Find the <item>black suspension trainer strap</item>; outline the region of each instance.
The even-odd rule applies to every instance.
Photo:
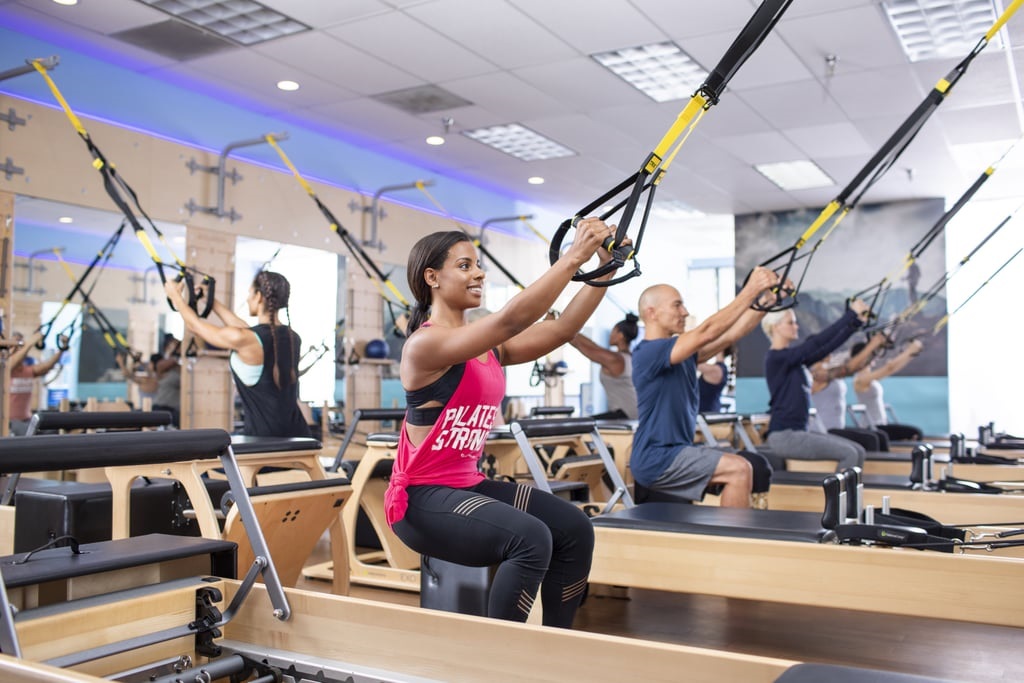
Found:
[[[936,84],[923,100],[856,175],[824,209],[793,245],[758,265],[773,268],[780,276],[781,283],[789,280],[795,262],[805,260],[802,272],[792,294],[761,310],[782,310],[793,306],[815,252],[871,187],[890,169],[916,136],[928,119],[946,98],[974,60],[1003,26],[1018,10],[1024,0],[1013,0],[966,57],[941,79]],[[831,225],[808,253],[798,254],[808,241],[830,220]]]
[[[264,136],[266,141],[277,153],[299,183],[311,198],[328,222],[332,231],[338,235],[356,262],[369,280],[374,284],[389,310],[396,330],[404,337],[405,328],[394,311],[395,307],[400,307],[406,316],[411,312],[411,305],[385,273],[376,264],[359,243],[320,199],[312,187],[301,174],[282,149],[274,136],[269,134]]]
[[[641,274],[636,260],[653,202],[655,191],[682,145],[707,111],[718,102],[729,81],[764,40],[793,0],[764,0],[711,72],[655,148],[645,159],[639,170],[599,197],[581,208],[574,217],[563,222],[552,237],[548,256],[552,265],[561,257],[562,245],[570,231],[575,228],[582,218],[591,215],[599,208],[611,204],[611,208],[598,215],[604,221],[621,210],[615,235],[606,240],[602,247],[612,254],[611,260],[589,272],[577,272],[572,279],[605,288]],[[620,268],[631,259],[635,264],[630,272],[608,280],[595,281],[600,277]],[[638,210],[641,218],[631,245],[624,244]],[[641,199],[646,194],[646,201],[641,205]]]
[[[132,227],[138,239],[156,266],[162,283],[167,283],[165,264],[155,249],[142,222],[155,234],[175,260],[179,280],[185,280],[188,292],[188,305],[202,317],[208,316],[212,309],[215,285],[214,278],[188,266],[174,253],[163,234],[140,205],[137,195],[98,148],[49,75],[44,60],[33,60],[32,65],[44,79],[72,125],[87,147],[93,159],[93,167],[100,173],[105,191]],[[194,275],[201,276],[206,301],[203,310],[199,308]],[[173,305],[168,298],[168,303],[173,311]]]

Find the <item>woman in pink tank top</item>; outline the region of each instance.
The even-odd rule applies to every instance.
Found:
[[[558,318],[539,322],[576,273],[596,252],[604,263],[609,255],[599,245],[615,231],[597,218],[581,220],[572,246],[548,271],[497,312],[468,323],[466,313],[482,304],[484,274],[470,238],[461,231],[433,233],[416,242],[409,256],[408,281],[416,301],[402,355],[400,374],[408,405],[385,504],[388,523],[403,542],[417,552],[454,563],[475,566],[497,566],[488,602],[488,616],[525,622],[537,594],[541,593],[544,624],[569,628],[587,585],[594,540],[591,522],[576,506],[532,486],[484,478],[477,464],[504,394],[505,380],[500,366],[527,362],[542,357],[567,342],[581,329],[601,300],[606,288],[583,286]]]

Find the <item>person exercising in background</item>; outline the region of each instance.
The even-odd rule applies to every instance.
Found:
[[[914,440],[923,438],[922,430],[915,426],[902,424],[890,424],[886,413],[881,380],[900,371],[924,349],[921,341],[915,339],[907,343],[903,350],[893,358],[883,363],[874,357],[869,365],[854,376],[854,387],[858,400],[865,405],[868,418],[872,427],[882,430],[893,440]],[[852,347],[855,352],[859,350],[859,344]]]
[[[36,332],[27,342],[19,331],[12,334],[13,340],[23,342],[10,354],[9,361],[11,367],[9,391],[10,431],[13,436],[24,436],[33,414],[31,402],[37,379],[46,375],[60,360],[62,353],[58,350],[41,362],[37,362],[27,355],[31,348],[43,339],[42,332]]]
[[[729,366],[725,361],[731,358],[731,363],[735,365],[735,350],[732,346],[721,351],[709,362],[699,363],[697,368],[698,372],[699,413],[722,413],[721,397],[729,381]]]
[[[599,378],[607,398],[607,412],[592,416],[597,419],[637,419],[638,415],[636,392],[632,380],[632,356],[630,350],[631,345],[638,335],[638,317],[634,314],[630,313],[613,327],[609,336],[610,349],[605,348],[578,332],[569,343],[587,358],[601,367]]]
[[[298,405],[298,367],[301,345],[300,336],[279,320],[279,312],[288,308],[291,287],[284,275],[269,271],[259,271],[250,286],[247,301],[249,315],[257,318],[257,325],[251,327],[225,305],[215,299],[212,310],[224,324],[217,325],[201,317],[190,308],[182,296],[179,283],[168,281],[164,287],[168,297],[190,330],[208,344],[231,351],[230,362],[231,371],[244,408],[243,434],[250,436],[310,437],[311,433]]]
[[[752,501],[752,493],[765,494],[770,484],[771,467],[760,454],[741,454],[694,444],[698,406],[698,360],[712,358],[723,349],[734,344],[757,325],[764,314],[751,306],[779,283],[778,274],[759,266],[734,300],[692,330],[685,330],[688,313],[678,289],[666,284],[649,286],[641,295],[638,306],[645,328],[643,340],[634,349],[634,384],[638,395],[639,421],[635,434],[630,466],[634,479],[646,488],[691,500],[700,500],[709,484],[722,484],[721,506],[747,508],[754,502],[759,505],[765,500]]]
[[[793,309],[769,313],[760,323],[771,344],[765,358],[765,377],[770,394],[770,420],[767,444],[774,456],[785,459],[822,460],[837,460],[837,471],[850,467],[863,467],[866,450],[858,443],[838,436],[808,431],[810,414],[810,367],[837,349],[865,323],[870,310],[862,300],[854,299],[840,318],[820,332],[797,344],[799,329]]]

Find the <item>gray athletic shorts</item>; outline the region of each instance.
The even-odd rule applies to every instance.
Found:
[[[699,501],[710,481],[725,450],[697,445],[690,445],[682,448],[665,471],[649,488],[667,492],[692,500]]]

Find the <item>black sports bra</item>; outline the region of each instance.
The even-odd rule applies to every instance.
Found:
[[[457,389],[465,373],[466,361],[450,367],[448,371],[437,380],[421,388],[406,392],[406,423],[415,426],[432,426],[440,416],[444,408]],[[417,407],[434,401],[438,401],[441,405],[423,408]],[[496,358],[500,359],[497,346],[492,350]]]

